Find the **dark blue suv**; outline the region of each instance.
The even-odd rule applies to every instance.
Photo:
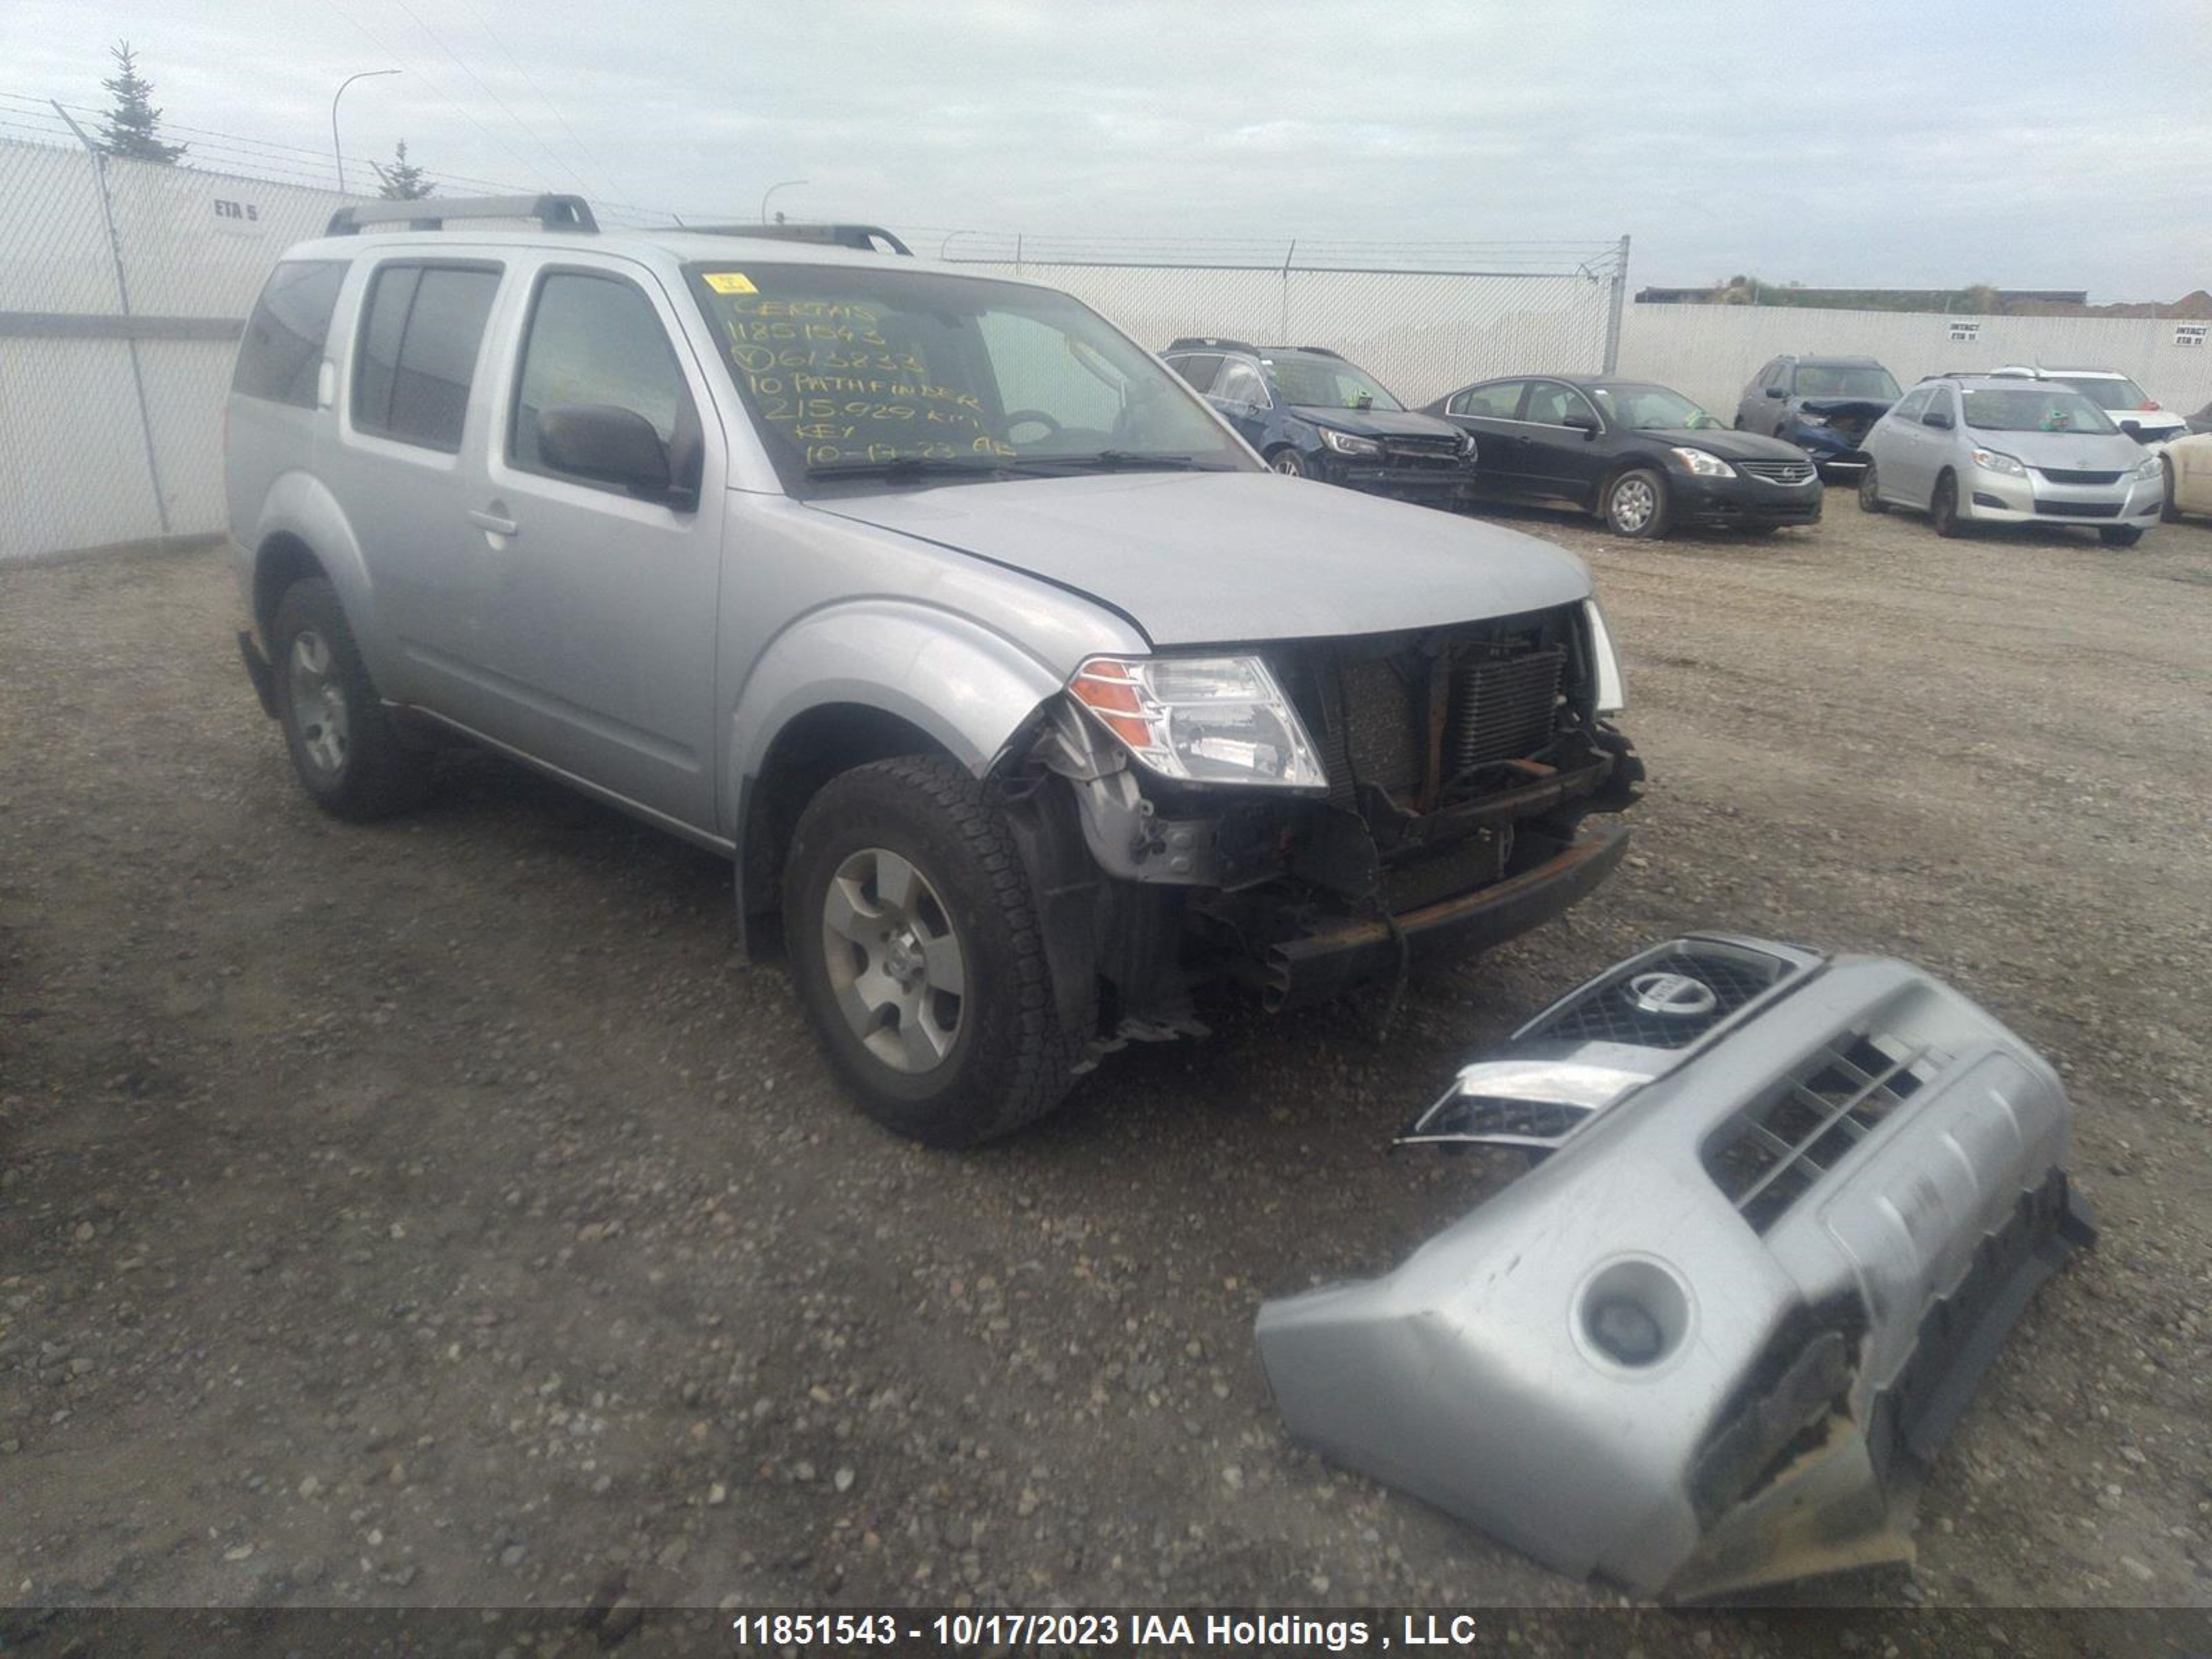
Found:
[[[1474,439],[1443,419],[1407,409],[1376,380],[1335,352],[1322,347],[1261,347],[1215,337],[1177,338],[1161,356],[1214,407],[1278,471],[1439,506],[1454,506],[1467,497],[1474,476],[1477,452]]]

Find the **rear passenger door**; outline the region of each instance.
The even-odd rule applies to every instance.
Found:
[[[503,264],[489,259],[395,256],[370,264],[337,394],[341,411],[324,471],[346,507],[368,574],[374,614],[355,621],[378,642],[370,657],[386,697],[421,705],[474,725],[488,707],[468,618],[466,585],[471,530],[465,517],[481,489],[481,435],[489,424],[478,366],[487,325],[503,279]]]
[[[1526,433],[1517,416],[1528,382],[1516,380],[1482,383],[1454,394],[1445,404],[1445,418],[1475,437],[1478,451],[1474,483],[1479,495],[1501,496],[1526,493],[1528,489]]]
[[[504,330],[489,465],[471,512],[471,626],[493,704],[486,734],[660,816],[714,832],[714,720],[726,455],[714,404],[668,295],[651,270],[616,257],[550,254],[519,275],[517,298]],[[538,416],[556,407],[614,407],[641,416],[659,441],[678,490],[652,498],[564,468],[540,447]]]

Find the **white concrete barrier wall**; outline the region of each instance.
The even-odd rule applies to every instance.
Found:
[[[1732,419],[1743,389],[1764,364],[1779,354],[1869,356],[1881,361],[1905,386],[1931,373],[1993,368],[2014,363],[2118,369],[2167,408],[2190,413],[2212,401],[2212,341],[2196,346],[2178,345],[2176,319],[2077,317],[1965,317],[1934,313],[1828,310],[1800,307],[1630,303],[1625,308],[1618,373],[1673,386],[1723,418]],[[1953,337],[1967,324],[1975,325],[1971,340]]]

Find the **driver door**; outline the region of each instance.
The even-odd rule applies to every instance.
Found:
[[[1251,363],[1237,358],[1226,359],[1208,399],[1239,434],[1256,448],[1264,448],[1273,403],[1264,379]]]

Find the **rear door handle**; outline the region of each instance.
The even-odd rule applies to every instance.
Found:
[[[469,510],[465,515],[471,524],[489,532],[511,538],[519,535],[519,526],[514,520],[481,510]]]

